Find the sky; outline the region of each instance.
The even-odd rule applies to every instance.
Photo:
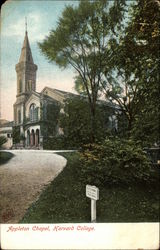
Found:
[[[1,25],[0,56],[1,54],[0,61],[0,118],[12,121],[13,119],[13,105],[16,100],[16,76],[15,65],[18,63],[25,34],[25,17],[27,17],[27,28],[30,45],[34,62],[38,66],[37,77],[37,92],[41,91],[46,86],[72,92],[75,92],[74,87],[74,80],[75,72],[71,68],[63,70],[54,64],[53,63],[49,63],[40,50],[37,43],[43,41],[44,38],[49,35],[50,30],[55,29],[59,18],[60,17],[65,6],[69,4],[74,6],[78,4],[78,1],[49,0],[51,1],[43,0],[28,0],[9,0],[2,6],[1,13],[1,19],[0,21]]]

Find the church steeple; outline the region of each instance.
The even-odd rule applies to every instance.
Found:
[[[34,63],[33,60],[32,54],[31,51],[29,42],[28,37],[28,33],[26,30],[25,34],[24,43],[23,41],[23,46],[22,48],[20,57],[19,62],[25,62]]]
[[[16,65],[17,79],[17,96],[21,95],[25,95],[31,92],[32,91],[36,91],[36,77],[37,65],[35,64],[34,63],[30,46],[28,37],[27,26],[27,22],[25,22],[25,25],[26,27],[24,40],[18,64]]]

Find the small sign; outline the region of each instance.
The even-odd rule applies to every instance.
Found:
[[[91,199],[95,200],[99,200],[99,190],[96,186],[86,185],[86,196]]]

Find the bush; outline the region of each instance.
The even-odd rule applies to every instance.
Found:
[[[75,149],[77,148],[73,145],[75,144],[71,144],[64,135],[59,135],[61,136],[56,136],[49,138],[44,138],[43,148],[47,150],[62,150],[66,149],[67,150],[71,149]]]
[[[0,152],[0,165],[2,165],[8,162],[14,155],[12,153],[8,152]]]
[[[54,137],[50,138],[44,138],[43,144],[43,148],[49,150],[55,150],[62,149],[64,144],[63,143],[63,137]]]
[[[13,143],[15,144],[20,143],[21,138],[20,133],[20,127],[18,126],[14,126],[13,129],[13,135],[12,133],[13,137]]]
[[[2,148],[3,144],[5,144],[7,142],[7,138],[4,136],[0,136],[0,150]]]
[[[87,145],[83,148],[83,152],[79,153],[82,161],[82,164],[80,168],[81,180],[89,184],[101,186],[105,186],[106,184],[121,183],[127,184],[129,183],[142,182],[146,181],[150,179],[152,175],[152,170],[149,161],[146,156],[141,147],[134,142],[130,140],[121,140],[117,138],[111,139],[106,139],[102,145],[97,144],[93,144]]]
[[[73,98],[66,99],[64,109],[64,113],[61,113],[59,121],[60,125],[64,132],[66,144],[71,146],[72,148],[75,147],[77,148],[92,141],[93,141],[93,127],[92,127],[90,106],[87,99],[79,96],[77,96]],[[106,136],[106,132],[107,133],[111,134],[114,130],[111,126],[109,118],[111,116],[114,114],[114,109],[109,107],[103,103],[102,102],[96,105],[96,113],[94,123],[94,136],[95,140],[102,141],[103,141]]]

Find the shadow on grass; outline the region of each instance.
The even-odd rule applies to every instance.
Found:
[[[5,151],[1,152],[0,153],[0,165],[3,165],[7,163],[10,159],[14,157],[14,154],[13,154],[9,152],[3,152]]]

